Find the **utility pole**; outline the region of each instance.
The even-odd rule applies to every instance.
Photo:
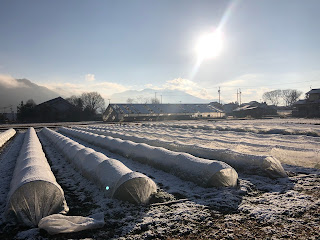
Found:
[[[241,106],[241,89],[239,87],[239,95],[240,97],[239,100]]]
[[[239,96],[238,90],[237,88],[237,104],[239,104],[239,100],[238,97],[239,97],[238,94]]]
[[[220,86],[218,90],[219,98],[219,105],[220,103]]]
[[[160,95],[161,97],[161,105],[162,103],[162,95]]]

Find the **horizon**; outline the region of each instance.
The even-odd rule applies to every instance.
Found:
[[[159,93],[168,90],[178,90],[209,101],[218,99],[218,89],[221,88],[221,100],[225,103],[237,101],[237,90],[241,91],[242,102],[256,101],[261,102],[263,92],[279,89],[296,89],[305,93],[311,89],[320,87],[320,70],[318,64],[320,57],[318,25],[320,5],[319,1],[310,1],[306,4],[300,1],[186,1],[163,1],[159,2],[139,1],[106,2],[88,1],[57,1],[53,2],[33,0],[26,2],[3,1],[0,11],[0,82],[3,86],[12,85],[12,79],[27,79],[40,86],[44,86],[64,97],[81,94],[82,92],[97,91],[107,100],[111,98],[111,102],[119,102],[111,95],[129,90],[141,90],[150,88]],[[219,32],[219,39],[211,33]],[[199,40],[202,36],[203,41],[199,48]],[[204,34],[210,35],[211,38],[203,38]],[[211,50],[212,55],[205,55]]]

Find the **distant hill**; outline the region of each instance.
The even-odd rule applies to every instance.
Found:
[[[45,87],[36,84],[27,79],[12,79],[5,81],[0,81],[0,112],[3,113],[3,107],[8,107],[6,106],[12,105],[13,112],[16,112],[17,108],[21,101],[25,102],[30,99],[34,100],[36,104],[38,104],[51,99],[59,96],[59,94]],[[6,109],[6,112],[9,112],[9,109]]]
[[[113,94],[111,97],[111,102],[114,103],[127,103],[128,98],[134,99],[134,103],[144,103],[146,102],[151,103],[151,99],[155,99],[155,92],[157,92],[156,95],[158,100],[161,101],[161,94],[162,96],[162,103],[208,103],[214,100],[208,100],[199,98],[179,90],[166,90],[168,89],[160,90],[149,89],[145,89],[140,91],[136,90],[130,90],[119,93]]]

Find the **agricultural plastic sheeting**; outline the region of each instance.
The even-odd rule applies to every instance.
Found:
[[[130,141],[117,138],[107,137],[83,131],[65,128],[60,128],[59,130],[64,133],[74,136],[122,155],[151,165],[175,174],[186,180],[192,181],[200,185],[209,187],[214,186],[218,187],[225,186],[236,186],[237,184],[238,175],[236,171],[227,164],[223,162],[198,158],[186,153],[171,151],[161,147],[155,147],[142,143],[137,143]]]
[[[15,130],[11,128],[12,129],[9,129],[5,131],[0,133],[0,147],[2,147],[10,138],[14,136],[16,132]]]
[[[42,218],[55,213],[65,213],[69,211],[64,196],[64,192],[56,180],[51,170],[44,153],[43,152],[41,144],[33,128],[30,128],[25,135],[24,141],[17,160],[8,196],[6,215],[8,219],[15,219],[28,226],[37,226],[38,223]]]
[[[95,151],[91,148],[87,148],[74,141],[69,138],[47,128],[44,128],[42,131],[57,147],[82,175],[97,184],[105,191],[105,195],[109,197],[127,201],[134,203],[146,203],[149,201],[151,194],[156,192],[157,187],[153,180],[143,174],[131,170],[118,160],[109,158],[103,154]]]
[[[90,229],[94,229],[103,227],[105,223],[104,218],[104,213],[98,213],[87,217],[77,216],[66,216],[59,214],[55,214],[45,217],[41,219],[38,225],[39,228],[42,229],[46,230],[49,234],[57,234],[64,233],[77,232]]]
[[[240,170],[241,169],[249,170],[252,173],[259,173],[259,172],[272,178],[287,177],[287,175],[284,170],[279,160],[271,156],[255,155],[237,152],[233,150],[229,149],[214,149],[199,145],[195,144],[188,144],[177,141],[171,141],[146,137],[140,137],[114,131],[106,130],[88,130],[94,133],[108,135],[116,138],[120,138],[140,143],[146,143],[155,146],[159,147],[163,147],[175,151],[186,152],[192,155],[208,159],[218,159],[229,164],[235,168]],[[76,128],[78,129],[85,130],[82,128]]]

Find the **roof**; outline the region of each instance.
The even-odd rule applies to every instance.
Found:
[[[249,105],[245,105],[241,107],[236,108],[238,109],[232,110],[235,111],[242,111],[251,110],[259,108],[258,106]]]
[[[320,94],[320,89],[312,89],[308,92],[306,93],[308,94]]]
[[[110,104],[109,106],[111,107],[122,114],[164,114],[185,113],[201,113],[218,112],[222,112],[222,111],[209,104]]]
[[[307,101],[305,100],[298,100],[298,101],[293,104],[296,105],[302,105],[307,103]]]
[[[36,107],[39,108],[43,107],[47,107],[49,106],[57,109],[60,110],[64,111],[72,108],[76,108],[73,105],[66,100],[61,97],[57,97],[57,98],[52,99],[37,105]]]

